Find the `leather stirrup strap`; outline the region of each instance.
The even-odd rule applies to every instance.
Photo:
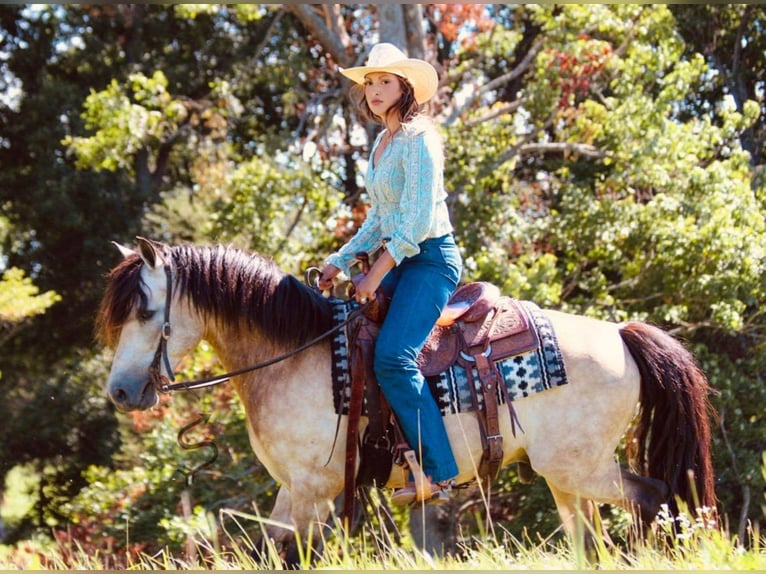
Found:
[[[351,351],[350,378],[350,393],[346,443],[344,478],[344,497],[342,519],[345,527],[350,529],[354,514],[356,489],[356,467],[359,439],[359,427],[364,399],[365,375],[365,329],[362,323],[356,322],[352,336],[353,340],[349,347]]]
[[[365,360],[366,376],[366,381],[370,384],[365,384],[364,391],[367,408],[367,412],[368,422],[364,437],[365,442],[369,441],[379,445],[385,443],[388,439],[387,429],[391,415],[391,409],[381,390],[376,378],[371,361]]]
[[[463,362],[465,363],[461,363],[465,369],[468,381],[469,389],[471,395],[472,405],[477,415],[477,421],[479,427],[483,453],[487,448],[487,434],[486,423],[484,415],[484,410],[481,406],[476,386],[476,382],[473,373],[473,363]],[[483,474],[480,466],[478,470],[480,476]]]
[[[501,389],[502,395],[508,409],[512,434],[515,439],[516,435],[517,426],[520,432],[524,433],[524,430],[519,420],[511,398],[508,392],[507,386],[500,375],[500,381],[499,385]]]
[[[499,428],[498,401],[498,384],[503,385],[496,367],[489,357],[491,350],[490,342],[499,318],[506,310],[505,299],[501,299],[495,308],[483,342],[481,351],[471,355],[478,373],[484,401],[484,410],[479,409],[477,394],[472,374],[472,363],[466,362],[465,366],[468,374],[470,388],[478,419],[481,433],[483,452],[478,471],[480,477],[490,480],[496,476],[501,464],[503,456],[503,438]],[[459,331],[464,349],[468,352],[465,336],[465,326],[462,321],[458,321]]]
[[[486,429],[486,443],[481,466],[486,472],[488,478],[493,479],[497,475],[503,459],[503,437],[500,431],[499,424],[498,401],[498,377],[497,369],[484,354],[477,354],[475,359],[484,398]]]

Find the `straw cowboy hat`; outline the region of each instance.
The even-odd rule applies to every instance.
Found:
[[[375,72],[383,72],[395,74],[406,79],[414,87],[414,96],[418,104],[425,103],[434,96],[438,87],[438,76],[434,67],[426,61],[407,57],[402,51],[392,44],[388,43],[377,43],[371,50],[366,65],[344,69],[340,67],[339,72],[359,85],[364,83],[366,75]]]

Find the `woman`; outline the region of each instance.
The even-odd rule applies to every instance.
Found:
[[[319,280],[319,288],[329,289],[335,276],[342,270],[348,275],[357,252],[381,250],[369,273],[356,287],[355,297],[361,305],[373,298],[378,287],[392,299],[376,344],[374,369],[382,390],[392,408],[411,447],[420,454],[423,471],[429,478],[428,488],[418,493],[411,482],[394,493],[391,501],[402,506],[426,499],[433,503],[446,501],[449,482],[458,472],[440,412],[416,363],[416,359],[427,337],[458,283],[462,269],[462,261],[452,233],[443,180],[444,161],[441,137],[432,120],[420,112],[420,106],[432,98],[438,86],[437,72],[429,63],[418,59],[409,59],[393,44],[381,43],[373,47],[366,65],[340,71],[354,82],[350,94],[363,116],[385,126],[374,142],[366,175],[366,186],[371,204],[364,223],[353,237],[337,252],[328,257]]]

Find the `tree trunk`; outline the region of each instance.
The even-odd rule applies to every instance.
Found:
[[[314,9],[311,5],[303,4],[291,4],[286,6],[301,22],[316,40],[320,42],[327,52],[331,54],[336,63],[343,67],[354,65],[353,58],[346,51],[346,36],[338,37],[338,24],[336,20],[338,5],[333,5],[322,13],[331,21],[327,23]]]
[[[406,32],[403,6],[400,4],[390,4],[376,4],[379,22],[379,37],[381,42],[388,42],[393,44],[403,50],[407,48],[407,36]]]
[[[423,22],[422,6],[419,4],[405,4],[403,6],[405,25],[407,40],[406,44],[409,57],[421,59],[426,59],[426,49],[425,32]]]

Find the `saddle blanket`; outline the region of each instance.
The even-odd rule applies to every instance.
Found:
[[[502,360],[496,363],[505,383],[511,401],[566,384],[567,376],[563,359],[556,335],[549,321],[536,304],[528,301],[520,301],[521,306],[526,313],[530,323],[537,332],[540,342],[539,348]],[[443,415],[474,411],[468,377],[464,368],[455,364],[444,372],[426,379]],[[333,395],[336,414],[347,414],[350,395],[348,350],[345,329],[340,329],[332,340],[332,360]],[[358,308],[357,302],[333,298],[334,319],[337,324],[346,320],[349,313]],[[483,400],[478,374],[474,368],[474,380],[477,387],[480,406]],[[498,404],[504,403],[504,398],[498,388]]]

